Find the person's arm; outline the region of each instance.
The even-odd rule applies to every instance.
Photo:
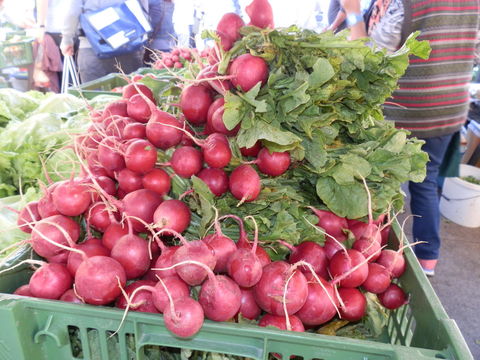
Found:
[[[68,10],[64,18],[64,23],[62,31],[62,40],[60,46],[63,55],[67,55],[72,56],[73,54],[74,37],[75,37],[81,14],[82,10],[82,0],[69,0]]]
[[[345,21],[346,17],[346,15],[345,13],[341,8],[338,12],[336,17],[330,26],[328,26],[326,30],[329,30],[334,31]]]
[[[345,11],[347,19],[349,15],[356,15],[361,14],[360,0],[341,0],[342,6]],[[364,21],[358,21],[354,26],[349,26],[351,31],[351,35],[350,36],[352,40],[367,37],[367,34]]]
[[[39,27],[37,35],[37,40],[39,43],[43,43],[43,41],[45,33],[46,19],[48,10],[48,0],[38,0],[36,1],[37,13],[37,26]]]

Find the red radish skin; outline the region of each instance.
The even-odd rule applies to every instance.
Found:
[[[265,314],[260,320],[258,324],[259,326],[264,327],[272,326],[282,330],[287,330],[287,322],[285,316],[280,316],[269,314]],[[290,315],[289,320],[291,327],[290,331],[303,332],[305,331],[304,325],[303,325],[301,320],[295,315]]]
[[[124,140],[137,139],[145,139],[146,137],[146,125],[141,123],[131,123],[126,125],[123,131],[123,138]]]
[[[241,292],[240,307],[238,314],[245,318],[252,320],[256,320],[260,316],[261,312],[260,308],[256,303],[254,295],[253,288],[240,288]]]
[[[228,74],[232,77],[231,81],[234,87],[239,89],[244,92],[247,92],[260,82],[265,85],[268,75],[268,66],[264,59],[247,53],[239,56],[233,60],[228,70]]]
[[[157,269],[164,268],[170,268],[174,263],[173,257],[176,251],[181,246],[173,246],[167,247],[163,245],[161,252],[161,254],[156,261],[153,267]],[[165,280],[167,277],[178,277],[176,270],[174,268],[167,270],[153,270],[155,275]]]
[[[213,168],[203,168],[197,175],[201,180],[205,182],[205,183],[213,194],[218,197],[222,195],[228,191],[229,186],[229,182],[228,177],[226,173],[223,169]]]
[[[250,202],[255,200],[258,196],[260,194],[261,186],[260,178],[256,171],[249,165],[240,165],[231,172],[229,179],[229,187],[232,194],[235,198],[243,202]]]
[[[147,123],[151,116],[151,110],[150,106],[140,94],[136,94],[128,99],[127,106],[127,113],[129,117],[141,123]]]
[[[59,211],[56,208],[52,200],[52,196],[51,193],[53,189],[48,188],[47,193],[39,200],[37,206],[38,212],[41,218],[42,219],[55,215],[60,215]]]
[[[240,30],[245,24],[241,17],[235,13],[225,13],[222,17],[217,25],[216,31],[223,33],[227,36],[234,42],[241,38]]]
[[[92,204],[85,214],[85,218],[88,224],[96,230],[103,232],[110,226],[111,222],[111,216],[108,212],[107,208],[105,204],[101,202],[97,202]]]
[[[110,256],[110,251],[102,245],[101,240],[95,238],[91,238],[81,244],[75,246],[76,249],[81,250],[87,257],[100,256]],[[84,256],[79,253],[73,251],[68,253],[67,268],[72,276],[75,276],[77,270],[80,265],[84,260]]]
[[[332,284],[320,277],[319,278],[321,285],[318,281],[311,273],[305,275],[308,281],[308,295],[304,305],[302,307],[296,314],[305,325],[312,326],[317,326],[325,323],[331,320],[335,316],[338,305],[338,300],[335,294],[335,290]]]
[[[110,195],[115,195],[116,193],[116,186],[115,181],[111,178],[107,176],[99,176],[94,178],[99,187],[106,193]],[[95,202],[100,200],[101,199],[99,195],[98,196],[99,191],[95,192],[95,188],[93,188],[94,192],[92,196],[92,202]],[[94,184],[93,182],[92,180],[92,184]]]
[[[44,258],[46,259],[48,263],[57,263],[61,264],[66,265],[68,260],[69,252],[65,250],[62,250],[62,251],[55,255]]]
[[[55,188],[52,194],[52,200],[56,208],[62,215],[71,216],[78,216],[87,210],[91,203],[90,187],[83,182],[73,180],[58,184]]]
[[[112,137],[107,137],[102,140],[98,146],[98,158],[99,162],[105,169],[113,171],[119,171],[125,167],[125,162],[123,157],[120,151],[120,143],[118,138]]]
[[[224,122],[223,117],[225,109],[224,106],[221,106],[213,113],[211,119],[211,123],[207,124],[208,127],[213,131],[230,137],[235,136],[238,132],[240,128],[240,124],[239,124],[234,128],[230,130],[227,128]]]
[[[125,271],[126,276],[128,280],[134,279],[140,277],[146,273],[150,266],[150,262],[148,246],[148,242],[144,239],[136,235],[130,234],[125,235],[116,242],[112,248],[110,256],[121,264]]]
[[[124,290],[131,301],[130,309],[139,312],[156,313],[160,313],[154,304],[153,297],[153,292],[146,290],[140,290],[133,295],[133,298],[130,298],[132,294],[135,290],[143,286],[155,287],[156,283],[155,281],[142,280],[138,280],[128,285]],[[127,307],[127,299],[121,295],[116,299],[115,305],[117,308],[124,309]]]
[[[123,87],[122,92],[122,97],[125,99],[129,99],[133,96],[140,93],[139,92],[139,91],[148,98],[154,103],[155,103],[155,99],[154,98],[153,93],[150,88],[149,88],[145,85],[141,83],[135,82],[137,83],[131,83]]]
[[[371,238],[367,239],[368,238],[362,238],[355,241],[352,246],[353,249],[360,251],[365,258],[370,257],[369,262],[375,262],[381,254],[381,247],[380,242],[376,241]]]
[[[123,138],[123,134],[125,126],[133,121],[130,117],[115,117],[107,124],[109,125],[105,126],[105,131],[104,131],[106,136],[112,136],[120,138]]]
[[[363,255],[358,251],[353,249],[349,249],[345,251],[342,250],[336,253],[331,259],[329,265],[329,270],[333,279],[335,279],[345,274],[361,263],[364,262],[361,266],[348,275],[347,277],[340,281],[340,286],[345,287],[352,288],[360,286],[365,281],[368,276],[368,266]]]
[[[26,233],[31,233],[35,223],[41,219],[41,217],[38,211],[38,202],[34,201],[29,203],[22,209],[18,215],[17,221],[17,225],[20,230]]]
[[[125,155],[125,161],[126,167],[132,171],[143,174],[147,173],[153,169],[157,160],[157,152],[155,147],[149,141],[145,140],[135,140],[129,144],[126,150]]]
[[[173,301],[186,297],[190,296],[190,290],[187,284],[182,280],[176,276],[172,277],[162,278],[163,283],[168,290],[171,297]],[[152,299],[156,309],[160,312],[163,313],[169,304],[169,299],[164,287],[161,282],[157,282],[153,291],[152,292]]]
[[[32,247],[37,254],[43,257],[48,258],[60,253],[64,250],[44,239],[46,238],[56,243],[63,245],[72,245],[77,242],[80,234],[80,227],[75,221],[70,218],[63,215],[55,215],[50,217],[43,219],[36,224],[33,229],[31,239]],[[62,232],[62,228],[66,233]]]
[[[317,225],[325,230],[325,232],[339,241],[343,241],[345,239],[345,235],[342,230],[348,228],[348,224],[346,219],[338,216],[329,211],[317,209],[313,207],[309,207],[315,214],[318,217],[319,221]]]
[[[386,309],[394,310],[408,303],[408,298],[404,291],[396,284],[390,284],[388,288],[382,293],[377,295],[380,302]]]
[[[120,116],[124,117],[128,116],[127,111],[127,102],[125,99],[121,99],[116,101],[111,102],[104,108],[103,113],[102,115],[104,119],[115,116]]]
[[[142,184],[144,188],[154,191],[162,196],[168,194],[170,190],[171,186],[171,179],[167,172],[161,169],[153,169],[142,177]]]
[[[267,0],[253,0],[245,9],[247,14],[250,18],[250,25],[256,26],[260,28],[274,28],[273,11],[271,6]]]
[[[291,275],[291,265],[283,261],[275,261],[264,267],[262,276],[259,282],[254,286],[254,294],[258,305],[265,311],[274,315],[284,316],[284,300],[283,300],[286,282]],[[294,275],[290,278],[286,292],[285,303],[286,310],[288,315],[295,314],[305,304],[308,294],[308,285],[305,276],[299,271],[294,271]]]
[[[330,238],[327,238],[325,242],[324,247],[325,254],[328,260],[332,260],[330,259],[339,251],[343,250],[344,248],[338,243]]]
[[[23,296],[27,296],[31,297],[32,295],[29,288],[29,284],[25,284],[16,289],[13,294],[16,295]]]
[[[29,290],[33,297],[48,299],[59,299],[62,294],[68,289],[71,288],[73,281],[72,277],[67,269],[64,265],[55,263],[46,263],[36,270],[30,279],[29,284]]]
[[[225,104],[225,102],[224,97],[220,97],[213,101],[208,110],[207,115],[207,126],[209,123],[211,127],[212,121],[212,117],[216,110],[217,110]]]
[[[260,171],[265,174],[271,176],[279,176],[286,172],[289,168],[291,161],[289,152],[270,152],[267,148],[263,148],[259,151],[256,163]]]
[[[175,150],[170,160],[171,166],[175,173],[179,176],[187,179],[196,174],[202,169],[203,162],[203,158],[202,153],[198,150],[190,146],[183,146]]]
[[[367,278],[362,285],[365,290],[372,293],[379,294],[383,292],[387,289],[391,282],[390,272],[383,266],[377,263],[369,263],[368,266],[369,269]]]
[[[225,135],[215,133],[208,136],[202,148],[203,155],[205,163],[210,167],[215,168],[222,168],[227,166],[230,162],[232,155],[229,143]]]
[[[228,237],[223,234],[219,223],[217,217],[214,222],[215,226],[215,233],[205,236],[201,241],[205,242],[212,251],[214,256],[216,259],[216,264],[214,270],[217,273],[227,273],[227,266],[232,255],[234,253],[237,251],[237,247],[234,241]]]
[[[292,264],[302,260],[308,263],[312,266],[314,271],[320,276],[326,279],[328,275],[327,270],[328,264],[328,260],[325,253],[324,248],[317,243],[310,241],[305,241],[296,246],[291,245],[282,241],[281,243],[289,249],[291,253],[288,259],[289,263]],[[300,266],[299,269],[305,274],[310,273],[310,269],[305,266]]]
[[[249,148],[245,148],[245,147],[240,148],[240,151],[243,156],[252,157],[256,157],[261,149],[262,149],[262,145],[261,142],[257,141],[253,146]]]
[[[186,297],[175,300],[173,304],[173,310],[171,306],[167,306],[164,312],[164,319],[166,328],[175,335],[184,338],[191,337],[197,333],[203,325],[204,317],[204,313],[200,304],[192,298]]]
[[[179,277],[189,285],[194,286],[201,284],[207,276],[207,272],[197,265],[188,263],[191,261],[199,262],[204,264],[213,270],[216,264],[216,260],[211,251],[206,244],[199,240],[196,241],[184,242],[182,246],[173,254],[173,263],[174,261],[176,271]]]
[[[378,259],[377,258],[377,263],[384,266],[391,274],[392,278],[398,278],[405,272],[406,268],[406,264],[405,259],[402,253],[394,250],[388,249],[383,249],[381,253]]]
[[[73,289],[68,289],[67,291],[63,293],[63,295],[58,299],[61,301],[68,302],[72,303],[83,304],[83,301],[79,298],[78,298]]]
[[[129,193],[143,188],[142,176],[138,173],[126,168],[120,170],[116,175],[116,179],[118,183],[118,187],[126,193]]]
[[[344,320],[352,322],[359,321],[365,316],[367,304],[366,299],[362,292],[355,288],[338,288],[339,295],[343,302],[343,304],[340,308],[340,317]]]
[[[107,228],[104,233],[102,237],[102,242],[103,246],[107,248],[109,250],[111,250],[118,239],[119,239],[124,235],[128,234],[129,232],[128,227],[125,225],[121,223],[111,223]]]
[[[180,108],[186,119],[191,123],[195,125],[200,125],[206,123],[208,110],[213,101],[212,93],[208,88],[202,85],[190,85],[183,89],[180,98]]]
[[[78,296],[88,304],[97,305],[105,305],[110,303],[116,299],[121,293],[120,286],[124,287],[126,283],[126,276],[125,271],[121,265],[117,261],[112,258],[104,256],[94,256],[83,261],[78,268],[75,277],[75,286]]]
[[[122,200],[123,206],[123,212],[126,216],[140,218],[144,223],[149,224],[154,221],[154,213],[163,200],[159,194],[153,191],[146,189],[140,189],[127,194]],[[134,231],[141,232],[145,230],[145,225],[139,221],[133,218],[131,221]]]
[[[154,227],[159,230],[166,229],[172,230],[175,232],[181,233],[187,229],[190,224],[191,218],[191,213],[189,208],[184,202],[174,199],[163,201],[155,210],[153,216]]]
[[[148,140],[155,146],[163,150],[166,150],[179,144],[183,136],[183,132],[177,128],[182,128],[182,124],[173,116],[166,112],[157,109],[156,111],[152,112],[152,115],[146,126],[146,135]]]

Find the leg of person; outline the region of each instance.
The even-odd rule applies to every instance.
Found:
[[[409,189],[411,197],[411,211],[413,215],[417,215],[413,219],[413,236],[415,242],[420,241],[426,242],[415,246],[415,253],[427,275],[433,275],[433,271],[439,256],[440,242],[439,228],[440,224],[440,218],[438,188],[437,180],[439,169],[451,139],[452,135],[448,135],[424,139],[427,143],[421,148],[429,154],[430,159],[427,165],[427,172],[425,180],[421,183],[409,182]]]
[[[77,60],[80,78],[81,83],[88,82],[109,74],[108,67],[105,66],[105,61],[110,59],[99,59],[91,48],[79,48],[78,53]]]
[[[462,163],[467,164],[471,158],[477,148],[480,144],[480,124],[472,120],[468,126],[467,135],[467,146],[462,158]]]

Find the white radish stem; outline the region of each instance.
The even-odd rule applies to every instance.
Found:
[[[286,301],[288,285],[291,279],[295,274],[295,271],[293,271],[289,276],[286,281],[285,283],[282,301],[283,308],[285,316],[286,325],[286,329],[289,331],[292,331],[290,319],[287,310],[287,299]]]
[[[65,250],[66,250],[78,253],[82,256],[83,260],[87,259],[88,258],[85,252],[81,250],[74,247],[66,246],[62,244],[56,242],[50,239],[43,234],[35,228],[31,231],[34,231],[40,235],[44,240],[52,244]],[[43,220],[42,223],[48,224],[53,226],[60,230],[67,240],[67,242],[72,243],[75,245],[69,234],[59,225],[52,222],[47,221]]]
[[[322,234],[332,239],[337,245],[341,247],[342,250],[346,252],[346,250],[347,250],[345,246],[333,236],[320,229],[320,228],[313,224],[305,217],[304,216],[304,220],[309,224],[315,229]]]
[[[11,267],[0,271],[0,274],[11,271],[12,270],[24,264],[37,265],[41,266],[45,264],[46,264],[46,262],[38,260],[30,259],[26,259]]]
[[[166,285],[161,278],[157,275],[156,276],[162,285],[165,291],[169,301],[170,311],[172,315],[173,320],[178,323],[181,320],[176,313],[173,300],[169,291]]]
[[[196,265],[201,267],[207,272],[209,279],[213,281],[216,287],[217,281],[215,275],[211,269],[205,264],[201,262],[193,260],[186,260],[177,263],[171,266],[163,268],[153,268],[150,270],[159,271],[164,271],[173,269],[179,266],[186,265]]]
[[[249,215],[245,217],[245,221],[246,219],[250,219],[253,221],[254,225],[254,243],[252,247],[252,253],[255,254],[256,254],[257,247],[258,243],[258,227],[257,223],[254,218],[254,217]]]
[[[160,235],[167,232],[177,238],[181,241],[183,245],[189,246],[190,244],[190,242],[178,232],[172,229],[164,228],[155,233],[155,235]]]
[[[368,187],[365,179],[363,176],[359,175],[364,185],[367,195],[367,203],[368,219],[368,223],[371,224],[373,223],[372,204],[372,200],[370,191]]]

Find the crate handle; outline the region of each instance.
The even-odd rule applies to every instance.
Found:
[[[50,315],[47,320],[46,324],[43,330],[38,331],[34,336],[34,342],[38,344],[42,341],[42,336],[49,336],[54,340],[58,347],[61,347],[67,344],[67,335],[65,331],[57,326],[52,326],[53,319],[53,315]]]

